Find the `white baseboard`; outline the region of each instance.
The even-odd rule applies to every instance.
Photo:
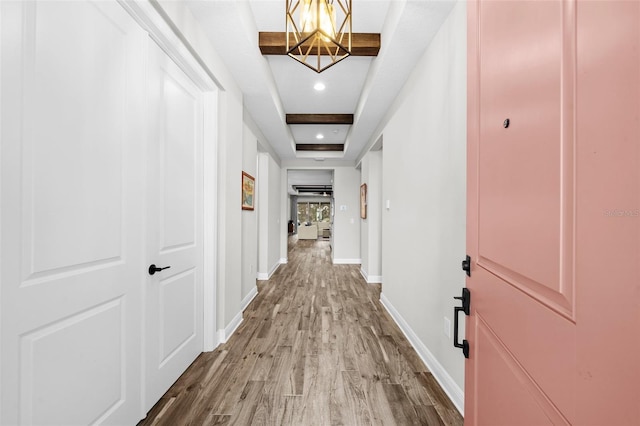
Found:
[[[286,258],[281,258],[279,262],[281,264],[286,264],[288,263],[288,259]]]
[[[382,283],[382,276],[370,276],[362,269],[360,269],[360,272],[363,277],[367,283],[371,284],[376,283]]]
[[[281,263],[279,262],[277,262],[277,263],[273,265],[269,273],[269,278],[271,278],[271,277],[279,267]]]
[[[333,262],[333,264],[361,264],[361,259],[335,259],[334,257]]]
[[[380,301],[399,327],[405,336],[409,341],[442,388],[462,415],[464,416],[464,392],[442,366],[419,338],[409,325],[400,314],[393,306],[382,292],[380,296]]]
[[[253,287],[252,289],[242,301],[241,304],[241,311],[244,311],[251,302],[257,295],[258,294],[257,287]]]
[[[281,258],[279,262],[272,266],[271,270],[267,273],[257,273],[256,278],[259,280],[267,280],[271,278],[271,277],[282,263],[282,259]],[[286,264],[286,258],[285,260],[284,264],[285,262]]]
[[[240,325],[243,322],[242,311],[236,315],[226,327],[222,330],[218,330],[219,339],[218,337],[219,343],[226,343],[231,336]]]

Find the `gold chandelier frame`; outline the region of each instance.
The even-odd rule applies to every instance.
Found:
[[[352,0],[286,0],[286,54],[318,73],[325,70],[351,55],[352,43]],[[301,20],[299,16],[296,24],[296,13],[301,16],[305,1],[316,7],[315,16],[316,22],[311,22],[312,31],[302,31],[310,24]],[[322,27],[320,22],[322,14],[329,17],[331,9],[342,18],[339,25],[331,18],[331,27],[329,31]]]

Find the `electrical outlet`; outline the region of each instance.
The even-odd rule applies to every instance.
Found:
[[[446,337],[449,338],[451,337],[451,324],[450,320],[446,317],[444,317],[444,327],[443,331]]]

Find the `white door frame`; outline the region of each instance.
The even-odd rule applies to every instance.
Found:
[[[218,107],[218,91],[224,89],[185,38],[176,31],[173,24],[159,6],[148,1],[144,2],[117,0],[122,6],[149,35],[167,54],[195,83],[203,92],[204,125],[203,132],[203,178],[204,182],[203,211],[203,351],[212,351],[219,343],[216,331],[216,280],[217,200],[217,161],[218,139],[217,125]]]

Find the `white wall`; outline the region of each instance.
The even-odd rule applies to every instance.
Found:
[[[257,278],[260,280],[269,279],[268,253],[269,247],[268,241],[269,229],[268,211],[269,207],[269,200],[268,193],[269,187],[268,183],[269,179],[269,161],[268,154],[264,153],[258,153],[258,164],[256,188],[256,199],[258,214],[258,239],[257,272]]]
[[[287,232],[287,222],[282,220],[282,215],[288,215],[287,211],[283,211],[281,177],[281,168],[269,154],[260,152],[258,156],[258,180],[257,185],[258,221],[258,269],[257,273],[258,279],[264,280],[270,277],[280,264],[281,240],[281,234]]]
[[[240,321],[241,301],[242,239],[242,218],[240,200],[242,160],[242,102],[232,103],[227,101],[227,107],[222,111],[221,128],[221,133],[226,135],[227,139],[220,137],[218,169],[218,199],[219,203],[218,216],[218,297],[221,320],[225,330],[225,339]]]
[[[280,213],[281,222],[286,224],[290,218],[290,197],[288,193],[288,176],[287,178],[288,171],[287,167],[284,163],[281,168],[280,177],[281,199],[281,215]],[[283,229],[280,234],[280,258],[279,262],[284,265],[288,260],[288,229]]]
[[[287,233],[287,222],[281,219],[281,213],[286,214],[286,210],[281,212],[281,198],[283,191],[280,180],[281,174],[281,169],[269,154],[269,171],[268,175],[269,191],[269,200],[268,219],[269,223],[268,236],[268,250],[267,261],[270,266],[270,273],[276,269],[280,263],[280,237],[282,233]]]
[[[383,180],[382,162],[383,154],[383,150],[370,153],[369,177],[371,189],[368,189],[368,200],[369,208],[368,212],[369,228],[369,268],[367,273],[371,282],[382,282],[383,276],[382,253],[382,211],[383,207],[382,192],[383,188],[382,184]]]
[[[242,237],[241,260],[242,264],[241,277],[241,290],[242,308],[244,308],[257,293],[256,286],[257,251],[258,231],[257,210],[242,210]],[[257,177],[257,138],[248,126],[245,124],[243,128],[243,143],[242,170],[254,177]]]
[[[361,242],[360,240],[362,262],[361,265],[361,272],[367,282],[372,283],[377,283],[382,282],[382,170],[382,151],[373,151],[366,154],[363,158],[361,164],[361,184],[367,184],[367,215],[366,219],[361,219]]]
[[[360,171],[352,167],[336,167],[334,170],[334,184],[333,182],[334,208],[333,229],[332,236],[333,240],[332,253],[334,263],[358,264],[361,262],[360,249],[360,208],[359,204],[360,186]]]
[[[460,264],[465,255],[466,149],[466,3],[461,1],[456,5],[421,59],[398,99],[395,113],[384,129],[383,180],[383,203],[389,199],[390,209],[383,208],[383,240],[382,257],[384,268],[383,294],[381,298],[456,405],[463,410],[464,360],[461,350],[452,347],[452,339],[443,333],[445,316],[453,323],[454,296],[459,296],[465,283]]]

